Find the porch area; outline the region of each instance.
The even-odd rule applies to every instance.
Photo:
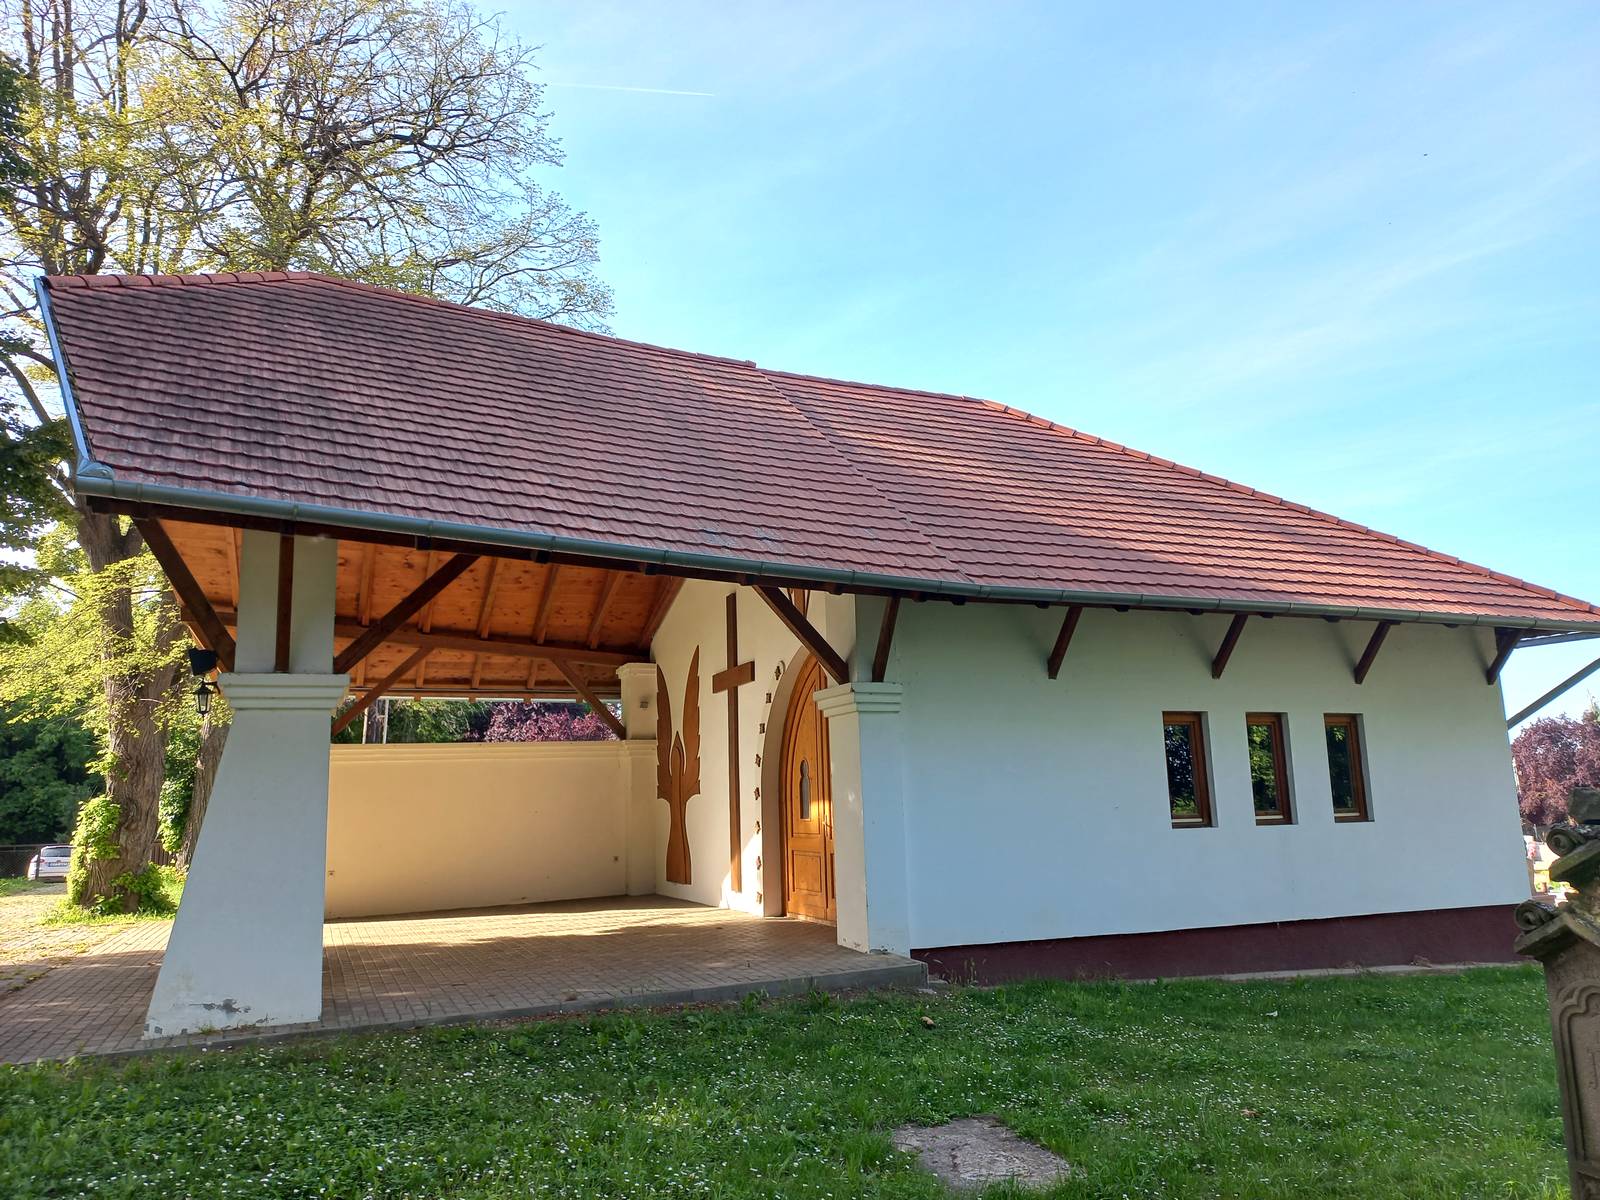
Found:
[[[231,1045],[284,1035],[350,1032],[634,1007],[726,1001],[754,992],[774,996],[875,987],[916,986],[927,978],[924,964],[892,955],[864,954],[837,945],[833,927],[798,920],[766,918],[654,896],[636,896],[329,922],[323,926],[322,1016],[315,1022],[145,1040],[142,1027],[172,923],[148,922],[130,926],[95,948],[0,996],[0,1061],[13,1063],[87,1055],[114,1055],[165,1047]]]

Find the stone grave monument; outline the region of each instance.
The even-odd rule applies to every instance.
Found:
[[[1521,933],[1514,946],[1519,953],[1539,960],[1545,969],[1573,1200],[1600,1200],[1600,788],[1576,788],[1568,799],[1569,822],[1548,834],[1547,844],[1561,856],[1550,866],[1550,878],[1578,889],[1559,907],[1537,898],[1524,901],[1515,912]]]

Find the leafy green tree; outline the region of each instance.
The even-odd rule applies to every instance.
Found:
[[[79,811],[94,818],[96,835],[80,844],[68,895],[109,908],[118,896],[131,908],[140,895],[119,880],[139,879],[158,842],[160,791],[169,732],[193,711],[183,690],[175,687],[186,643],[182,627],[151,556],[142,554],[96,569],[65,527],[58,527],[41,538],[35,550],[39,573],[49,581],[18,606],[12,622],[16,635],[0,655],[0,698],[28,719],[76,719],[95,732],[102,744],[94,768],[104,778],[105,794]],[[152,797],[148,804],[128,803],[147,787]]]
[[[31,565],[15,556],[30,550],[39,531],[66,514],[61,494],[52,477],[68,448],[61,421],[27,421],[17,400],[0,391],[0,597],[33,586],[38,578]],[[32,176],[22,152],[24,77],[14,60],[0,54],[0,193],[25,184]],[[7,334],[0,324],[0,359],[14,392],[33,387],[14,356],[26,348],[26,341]],[[0,611],[0,641],[15,634],[13,628]]]
[[[502,702],[461,700],[407,699],[388,702],[381,701],[367,712],[377,718],[371,722],[355,721],[334,740],[341,743],[360,743],[367,740],[411,744],[455,743],[482,740],[496,710],[503,706]]]
[[[25,78],[18,64],[8,56],[0,53],[0,185],[8,186],[26,181],[30,175],[29,165],[22,152],[23,130],[22,114],[24,98]]]
[[[68,837],[78,808],[100,785],[90,766],[98,753],[93,733],[69,717],[26,718],[8,705],[0,710],[0,843],[16,844],[57,841]]]
[[[101,688],[88,723],[104,736],[105,805],[97,805],[82,891],[92,901],[115,895],[119,880],[138,874],[155,847],[166,750],[179,684],[184,630],[136,530],[124,518],[91,510],[73,497],[56,456],[62,447],[53,369],[32,291],[34,275],[296,269],[319,270],[583,325],[599,325],[610,310],[609,292],[593,275],[597,244],[592,223],[534,182],[533,171],[561,161],[532,71],[532,50],[504,37],[496,20],[450,0],[151,0],[31,0],[0,30],[0,49],[15,59],[8,91],[15,163],[0,184],[0,358],[6,455],[23,501],[0,511],[2,546],[28,547],[56,504],[80,566],[62,576],[41,564],[1,581],[24,607],[55,587],[70,594],[49,622],[33,612],[30,647],[4,663],[5,695],[25,686],[75,696],[79,690],[47,653],[61,628],[74,628],[97,661],[66,657]],[[201,783],[213,776],[225,727],[215,722],[201,744]],[[204,816],[203,785],[188,808],[191,827]]]
[[[159,842],[162,848],[171,853],[181,853],[201,759],[199,754],[203,725],[197,713],[188,705],[177,705],[170,725],[159,804]]]

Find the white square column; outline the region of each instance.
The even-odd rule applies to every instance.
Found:
[[[155,1037],[242,1026],[269,1026],[315,1021],[320,1017],[331,715],[347,691],[348,677],[331,673],[337,542],[295,537],[290,672],[272,673],[279,537],[249,531],[244,536],[236,673],[221,676],[220,685],[234,716],[146,1020],[145,1036]]]
[[[656,771],[656,665],[652,662],[625,663],[617,669],[621,689],[622,717],[627,737],[623,789],[625,800],[625,867],[627,895],[652,895],[656,889],[656,864],[661,851],[657,845],[655,815],[658,802]]]
[[[828,722],[838,943],[856,950],[907,955],[910,950],[910,928],[905,783],[901,725],[902,688],[900,684],[860,682],[819,690],[814,701]]]

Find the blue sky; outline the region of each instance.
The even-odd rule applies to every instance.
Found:
[[[1596,4],[1163,5],[1032,3],[616,4],[543,0],[510,6],[508,24],[542,49],[542,78],[568,163],[547,180],[600,224],[603,274],[617,292],[616,333],[788,369],[989,397],[1600,602],[1600,34]],[[1600,652],[1593,642],[1522,651],[1505,672],[1512,710]],[[1600,688],[1598,677],[1567,700],[1574,709]]]

